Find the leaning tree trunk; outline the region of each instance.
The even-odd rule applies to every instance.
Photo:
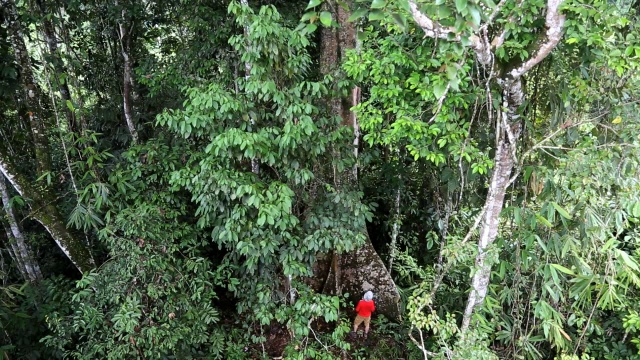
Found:
[[[34,282],[38,281],[42,279],[42,273],[38,264],[34,258],[32,252],[27,243],[17,220],[10,202],[10,198],[8,190],[5,184],[4,176],[0,176],[0,196],[2,200],[3,207],[6,217],[6,221],[10,230],[7,234],[10,242],[16,246],[12,246],[18,266],[21,267],[21,273],[26,274],[28,280]]]
[[[31,205],[32,211],[31,216],[43,226],[63,252],[78,269],[82,273],[87,272],[96,266],[89,250],[81,240],[71,234],[66,227],[64,219],[53,203],[53,200],[46,189],[36,188],[32,184],[27,178],[20,174],[10,161],[8,155],[0,148],[0,170],[18,193],[20,196],[31,199]]]
[[[484,302],[490,282],[491,265],[487,260],[487,253],[497,237],[499,226],[499,219],[503,206],[506,190],[510,182],[516,159],[516,151],[521,130],[518,108],[524,103],[525,98],[522,86],[522,78],[525,74],[549,55],[561,40],[565,18],[558,9],[564,0],[548,0],[545,18],[546,31],[540,32],[539,37],[530,53],[531,57],[523,61],[509,64],[495,64],[495,51],[502,46],[505,40],[507,29],[503,29],[490,41],[486,31],[489,24],[484,24],[478,28],[477,33],[467,38],[469,46],[475,53],[478,62],[489,70],[491,77],[496,79],[503,99],[502,110],[497,121],[498,138],[494,158],[494,166],[488,194],[483,210],[475,269],[472,279],[472,287],[463,316],[461,331],[462,337],[466,333],[475,309]],[[462,37],[455,28],[444,26],[422,13],[414,0],[409,0],[409,6],[413,19],[422,29],[426,36],[443,40],[460,42]]]
[[[325,270],[318,272],[329,276],[325,284],[325,290],[338,292],[345,291],[350,293],[353,301],[358,300],[363,291],[372,290],[376,293],[377,307],[380,312],[392,318],[400,317],[398,305],[400,297],[394,282],[381,259],[374,249],[365,226],[362,230],[366,237],[365,245],[349,253],[340,255],[335,252],[317,264],[316,269],[324,266]],[[338,28],[323,28],[321,34],[321,51],[320,66],[322,74],[328,74],[334,72],[344,58],[348,49],[354,49],[357,44],[356,29],[353,23],[346,21],[351,14],[335,1],[330,0],[331,4],[324,3],[324,9],[332,12],[333,19],[338,23]],[[343,125],[352,127],[355,135],[352,142],[354,155],[357,155],[357,147],[359,143],[359,124],[355,113],[351,112],[351,107],[357,105],[360,99],[360,89],[356,87],[352,90],[350,98],[334,98],[329,101],[329,105],[334,115],[341,116]],[[346,171],[335,180],[339,187],[357,186],[357,166],[351,171]]]

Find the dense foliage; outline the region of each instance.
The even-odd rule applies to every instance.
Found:
[[[640,359],[640,76],[639,2],[563,0],[450,0],[150,1],[0,0],[0,185],[3,229],[0,233],[0,356],[4,359],[70,358],[75,359],[234,359],[257,358],[316,359]],[[354,299],[372,287],[379,305],[368,340],[350,336]]]

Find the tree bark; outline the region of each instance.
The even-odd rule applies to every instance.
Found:
[[[400,222],[400,203],[401,195],[400,186],[399,184],[396,190],[395,202],[395,213],[393,219],[393,224],[391,238],[390,250],[389,261],[389,265],[388,270],[391,275],[393,266],[397,251],[397,239],[399,234]]]
[[[14,253],[19,266],[22,266],[21,272],[26,275],[28,280],[32,282],[36,282],[42,279],[42,273],[38,264],[34,258],[32,252],[27,243],[17,220],[11,204],[8,190],[5,184],[4,176],[0,176],[0,194],[3,206],[6,216],[6,220],[9,226],[10,232],[7,233],[9,240],[12,244]]]
[[[27,272],[19,252],[15,239],[14,239],[7,221],[3,217],[2,223],[6,236],[6,242],[11,259],[15,262],[16,266],[22,277],[25,281],[29,281],[30,277]]]

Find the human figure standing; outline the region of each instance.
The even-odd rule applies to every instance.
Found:
[[[364,336],[366,339],[368,335],[371,317],[371,313],[375,310],[375,304],[373,300],[373,295],[372,291],[367,291],[364,295],[363,299],[359,301],[355,309],[357,315],[354,321],[352,336],[356,336],[359,325],[363,322],[365,327],[364,332]]]

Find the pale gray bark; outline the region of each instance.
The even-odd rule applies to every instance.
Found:
[[[393,263],[395,259],[397,251],[397,239],[399,234],[400,224],[400,203],[401,193],[400,186],[399,184],[396,190],[395,203],[395,213],[393,219],[393,223],[390,248],[389,265],[388,270],[391,275],[393,268]]]
[[[477,33],[469,38],[471,48],[475,52],[478,62],[491,68],[491,77],[495,77],[503,95],[503,109],[497,122],[497,136],[494,166],[480,224],[480,234],[478,242],[478,254],[476,258],[476,267],[472,280],[472,287],[463,316],[461,331],[463,337],[469,326],[474,310],[483,303],[489,286],[491,266],[487,259],[488,250],[497,237],[499,226],[499,216],[503,206],[506,190],[510,182],[510,177],[516,163],[516,149],[521,130],[517,109],[524,103],[525,97],[522,87],[522,76],[545,58],[555,49],[562,37],[565,16],[558,11],[563,0],[548,0],[545,19],[546,31],[541,35],[536,47],[531,53],[531,57],[514,66],[504,69],[494,68],[495,50],[503,44],[506,33],[505,29],[490,42],[487,35],[487,24],[480,27]],[[414,0],[409,0],[410,11],[415,21],[423,30],[426,36],[453,41],[460,41],[460,36],[453,27],[445,27],[434,21],[420,11]],[[488,18],[491,22],[496,15],[497,11]]]
[[[12,248],[14,252],[18,265],[22,267],[21,272],[27,275],[27,280],[34,282],[42,279],[42,273],[38,264],[35,260],[20,227],[10,202],[10,198],[8,190],[5,184],[4,177],[0,175],[0,196],[2,200],[3,207],[10,230],[10,235],[9,240],[12,244]]]
[[[258,159],[254,157],[251,160],[251,169],[254,174],[259,174],[260,170]],[[246,62],[244,65],[245,73],[244,77],[246,82],[250,79],[252,68],[250,63]],[[244,35],[248,45],[250,40],[248,38],[250,34],[249,31],[250,31],[248,23],[243,26]],[[256,120],[250,115],[250,123],[252,131],[256,131]],[[241,5],[246,6],[244,7],[249,7],[248,0],[241,0]],[[251,46],[247,45],[247,51],[250,51],[250,47]]]
[[[121,12],[121,20],[118,24],[119,34],[119,38],[123,60],[123,110],[126,122],[134,145],[138,143],[138,133],[135,126],[132,105],[133,80],[132,73],[131,44],[131,32],[134,25],[126,23],[126,10],[124,7]],[[118,6],[118,0],[114,3]]]
[[[25,267],[21,257],[14,238],[9,226],[7,221],[2,221],[6,236],[7,239],[8,251],[12,260],[14,261],[18,270],[25,281],[28,281],[30,277]]]

